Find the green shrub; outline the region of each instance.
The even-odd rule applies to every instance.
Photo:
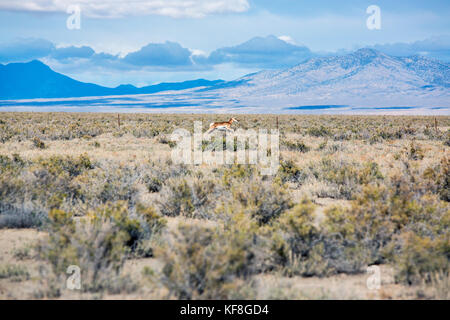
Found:
[[[393,180],[397,182],[390,188],[369,185],[365,187],[348,210],[336,209],[326,213],[328,217],[323,224],[329,233],[338,235],[349,243],[353,243],[357,246],[362,246],[363,259],[369,264],[391,261],[401,252],[403,245],[399,239],[404,232],[412,232],[421,237],[437,238],[446,235],[450,226],[450,218],[448,208],[434,196],[422,195],[420,188],[414,191],[414,186],[401,182],[403,180]]]
[[[222,192],[218,184],[214,181],[210,179],[200,178],[193,178],[190,182],[183,178],[181,179],[169,179],[163,187],[160,193],[161,197],[158,203],[161,213],[166,216],[182,216],[194,218],[210,218],[218,197]]]
[[[434,240],[428,237],[421,237],[411,233],[406,233],[403,237],[404,244],[399,255],[395,256],[395,260],[397,267],[397,272],[396,277],[397,281],[404,282],[410,284],[420,284],[422,281],[429,282],[433,281],[433,275],[438,273],[448,277],[450,270],[450,243],[448,235],[439,237]]]
[[[237,164],[233,164],[223,170],[222,181],[224,185],[228,187],[232,185],[235,181],[240,181],[245,180],[250,178],[254,175],[256,170],[254,166],[248,165]]]
[[[327,147],[328,143],[328,140],[323,141],[325,142],[320,143],[318,149],[316,149],[320,151],[323,150]]]
[[[313,174],[317,179],[326,181],[337,189],[337,195],[331,194],[327,196],[342,198],[350,200],[354,198],[357,193],[360,192],[363,186],[372,183],[376,183],[382,181],[384,177],[380,172],[378,164],[374,162],[368,162],[362,165],[354,163],[349,163],[344,160],[335,160],[328,157],[322,159],[319,167],[311,167]]]
[[[154,252],[154,246],[158,239],[161,234],[162,230],[166,227],[167,221],[158,214],[154,208],[150,207],[146,207],[142,205],[137,205],[136,210],[136,214],[142,229],[137,235],[135,242],[131,245],[132,252],[134,256],[141,257],[152,257]]]
[[[29,273],[25,267],[20,265],[2,265],[4,266],[0,266],[0,279],[9,279],[13,281],[18,281],[28,280],[30,277]]]
[[[345,253],[342,246],[338,248],[334,239],[323,232],[315,223],[315,206],[306,199],[289,211],[285,213],[278,219],[274,225],[275,230],[279,230],[282,238],[277,241],[276,249],[276,253],[283,267],[282,272],[289,276],[297,275],[306,276],[325,276],[340,272],[346,272],[350,273],[359,271],[361,267],[359,265],[353,266],[358,261],[349,254],[350,249]]]
[[[282,145],[286,146],[287,149],[291,151],[296,151],[304,153],[310,151],[310,148],[301,141],[296,141],[284,140],[282,143]]]
[[[118,288],[131,288],[127,286],[117,286],[118,282],[123,284],[121,272],[127,256],[145,236],[145,220],[159,224],[159,218],[147,213],[142,220],[129,214],[126,203],[119,202],[105,205],[89,213],[88,216],[77,222],[73,218],[70,213],[55,209],[50,212],[49,217],[50,221],[48,226],[49,232],[49,238],[41,242],[37,248],[39,257],[49,262],[56,277],[65,277],[65,273],[68,266],[73,265],[79,266],[81,270],[82,291],[101,292],[106,291],[117,293]]]
[[[147,184],[147,185],[149,192],[154,193],[158,192],[161,190],[163,183],[156,177],[152,177]]]
[[[34,146],[35,147],[39,149],[45,149],[46,147],[45,143],[40,139],[38,137],[34,137],[32,141]]]
[[[68,156],[67,157],[57,156],[53,156],[47,159],[42,158],[38,160],[38,164],[48,171],[50,173],[55,175],[59,175],[65,172],[74,177],[79,175],[86,171],[94,168],[94,166],[90,159],[85,153],[76,158]]]
[[[21,158],[19,154],[13,154],[12,158],[8,157],[10,156],[0,155],[0,172],[2,173],[11,172],[11,171],[15,174],[16,174],[25,167],[27,163]]]
[[[443,143],[444,146],[446,146],[450,147],[450,134],[447,134],[447,136],[444,142]]]
[[[332,133],[329,129],[324,126],[320,126],[320,127],[315,126],[313,127],[308,128],[307,133],[308,134],[315,137],[324,137],[331,136],[332,134]]]
[[[280,215],[288,209],[292,207],[292,202],[288,191],[284,186],[268,181],[262,181],[258,179],[254,179],[238,185],[235,185],[232,189],[233,198],[241,204],[243,212],[244,212],[252,217],[261,224],[266,224]]]
[[[435,181],[437,181],[438,189],[438,195],[439,193],[441,199],[445,201],[450,202],[450,158],[443,158],[440,163],[440,173]]]
[[[6,228],[10,229],[33,228],[37,228],[43,225],[47,219],[47,215],[45,211],[40,211],[35,209],[31,209],[23,206],[15,205],[9,205],[1,207],[0,220],[0,229]]]
[[[30,259],[32,258],[31,251],[32,250],[31,246],[27,245],[27,246],[20,248],[14,250],[14,257],[19,260],[23,260]]]
[[[285,239],[292,254],[301,258],[307,256],[311,248],[312,242],[319,237],[319,231],[314,224],[315,215],[314,217],[315,206],[309,200],[302,200],[302,202],[283,214],[276,222],[276,226],[285,234]]]
[[[129,167],[118,167],[114,166],[108,170],[103,169],[100,174],[104,179],[99,190],[100,191],[97,197],[102,203],[118,201],[126,201],[130,203],[130,205],[135,205],[137,201],[138,188],[137,186],[140,176],[139,171]]]
[[[174,297],[178,299],[229,299],[235,297],[239,297],[246,280],[255,272],[254,268],[258,264],[254,262],[257,256],[254,252],[253,236],[236,228],[225,230],[218,228],[210,228],[197,225],[189,225],[181,224],[173,234],[168,247],[164,247],[157,251],[157,256],[161,258],[164,264],[160,280],[163,285],[167,288],[169,297]]]
[[[280,166],[277,175],[281,180],[282,183],[290,182],[298,184],[300,184],[306,179],[307,175],[299,168],[298,169],[297,165],[291,160],[282,161],[284,160],[280,161]]]
[[[424,152],[420,146],[421,145],[417,145],[413,140],[410,145],[405,151],[408,158],[408,159],[413,160],[422,160],[424,157]]]
[[[177,216],[179,215],[184,216],[191,217],[194,211],[194,206],[192,202],[192,190],[185,179],[181,180],[182,181],[171,180],[167,182],[162,193],[166,197],[161,201],[159,202],[160,208],[161,213],[166,216]]]

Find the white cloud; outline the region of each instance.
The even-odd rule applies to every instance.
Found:
[[[294,45],[296,44],[294,40],[293,41],[292,37],[285,35],[281,35],[283,36],[280,36],[277,38],[287,43]]]
[[[207,56],[206,52],[202,51],[204,50],[194,49],[188,49],[191,51],[192,55],[197,56]]]
[[[68,7],[75,4],[80,4],[82,15],[95,18],[100,17],[112,18],[128,16],[143,15],[149,15],[153,14],[178,18],[188,17],[193,18],[200,18],[211,14],[222,13],[238,13],[247,11],[250,6],[247,0],[135,0],[131,1],[117,0],[79,0],[75,1],[71,0],[0,0],[0,10],[32,11],[33,12],[67,12]]]

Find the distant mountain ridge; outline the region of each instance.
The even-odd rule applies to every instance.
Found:
[[[234,81],[222,83],[202,90],[238,99],[243,103],[255,105],[277,104],[292,107],[300,105],[388,105],[392,106],[426,104],[431,101],[433,105],[450,105],[450,66],[446,63],[420,56],[406,57],[394,57],[372,49],[361,49],[353,53],[342,56],[312,58],[288,69],[263,71],[247,75]]]
[[[132,85],[121,85],[115,88],[109,88],[94,84],[81,82],[56,72],[43,63],[37,60],[26,63],[12,63],[5,65],[0,64],[0,99],[23,99],[46,98],[62,98],[117,95],[140,94],[149,94],[163,91],[174,90],[182,90],[200,87],[206,87],[216,85],[225,81],[219,80],[212,81],[201,79],[194,80],[177,83],[164,83],[138,88]]]
[[[393,57],[373,49],[366,48],[344,55],[311,58],[290,68],[279,70],[270,70],[253,73],[232,81],[210,81],[202,79],[177,83],[165,83],[139,88],[129,85],[121,85],[115,88],[108,88],[92,84],[80,82],[53,71],[49,67],[38,61],[22,64],[0,65],[0,99],[58,98],[145,94],[138,97],[129,98],[127,102],[110,99],[100,105],[118,106],[121,102],[125,107],[162,108],[174,108],[181,107],[185,110],[238,110],[242,108],[256,112],[288,110],[319,109],[324,107],[343,106],[370,108],[389,107],[395,110],[401,107],[428,108],[435,110],[450,108],[450,64],[421,56],[403,57]],[[177,94],[151,94],[169,90],[177,90]],[[81,102],[71,101],[70,106],[81,105]],[[8,105],[25,106],[23,102]],[[62,104],[53,100],[52,104]],[[88,98],[83,104],[88,104]]]
[[[360,84],[367,85],[371,84],[376,85],[375,80],[394,80],[400,83],[408,82],[412,86],[419,88],[423,85],[432,85],[446,88],[450,87],[450,65],[439,61],[419,56],[407,57],[392,57],[372,49],[360,49],[354,53],[343,56],[313,58],[295,66],[284,70],[264,71],[247,75],[234,81],[234,83],[253,88],[256,92],[268,87],[272,94],[281,88],[290,93],[305,91],[312,88],[340,83],[357,78]],[[227,83],[221,85],[226,88]],[[360,74],[365,75],[363,79]]]

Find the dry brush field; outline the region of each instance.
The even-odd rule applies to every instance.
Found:
[[[121,114],[119,128],[117,114],[59,113],[0,113],[0,299],[375,299],[449,299],[450,217],[450,117],[250,115],[234,115],[240,121],[232,127],[247,129],[270,129],[280,127],[280,168],[275,176],[261,176],[257,165],[225,165],[219,166],[175,164],[171,158],[172,142],[169,135],[178,127],[193,131],[193,121],[202,119],[204,132],[211,121],[227,121],[232,115],[191,115]],[[81,269],[81,290],[66,289],[67,269],[72,264]],[[368,289],[367,266],[379,266],[382,286],[376,290]]]

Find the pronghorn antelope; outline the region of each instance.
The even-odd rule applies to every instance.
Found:
[[[231,129],[231,126],[233,122],[239,122],[237,119],[233,118],[232,117],[229,121],[225,122],[214,122],[210,124],[210,127],[207,133],[210,133],[215,130],[220,130],[233,131],[235,130]]]

